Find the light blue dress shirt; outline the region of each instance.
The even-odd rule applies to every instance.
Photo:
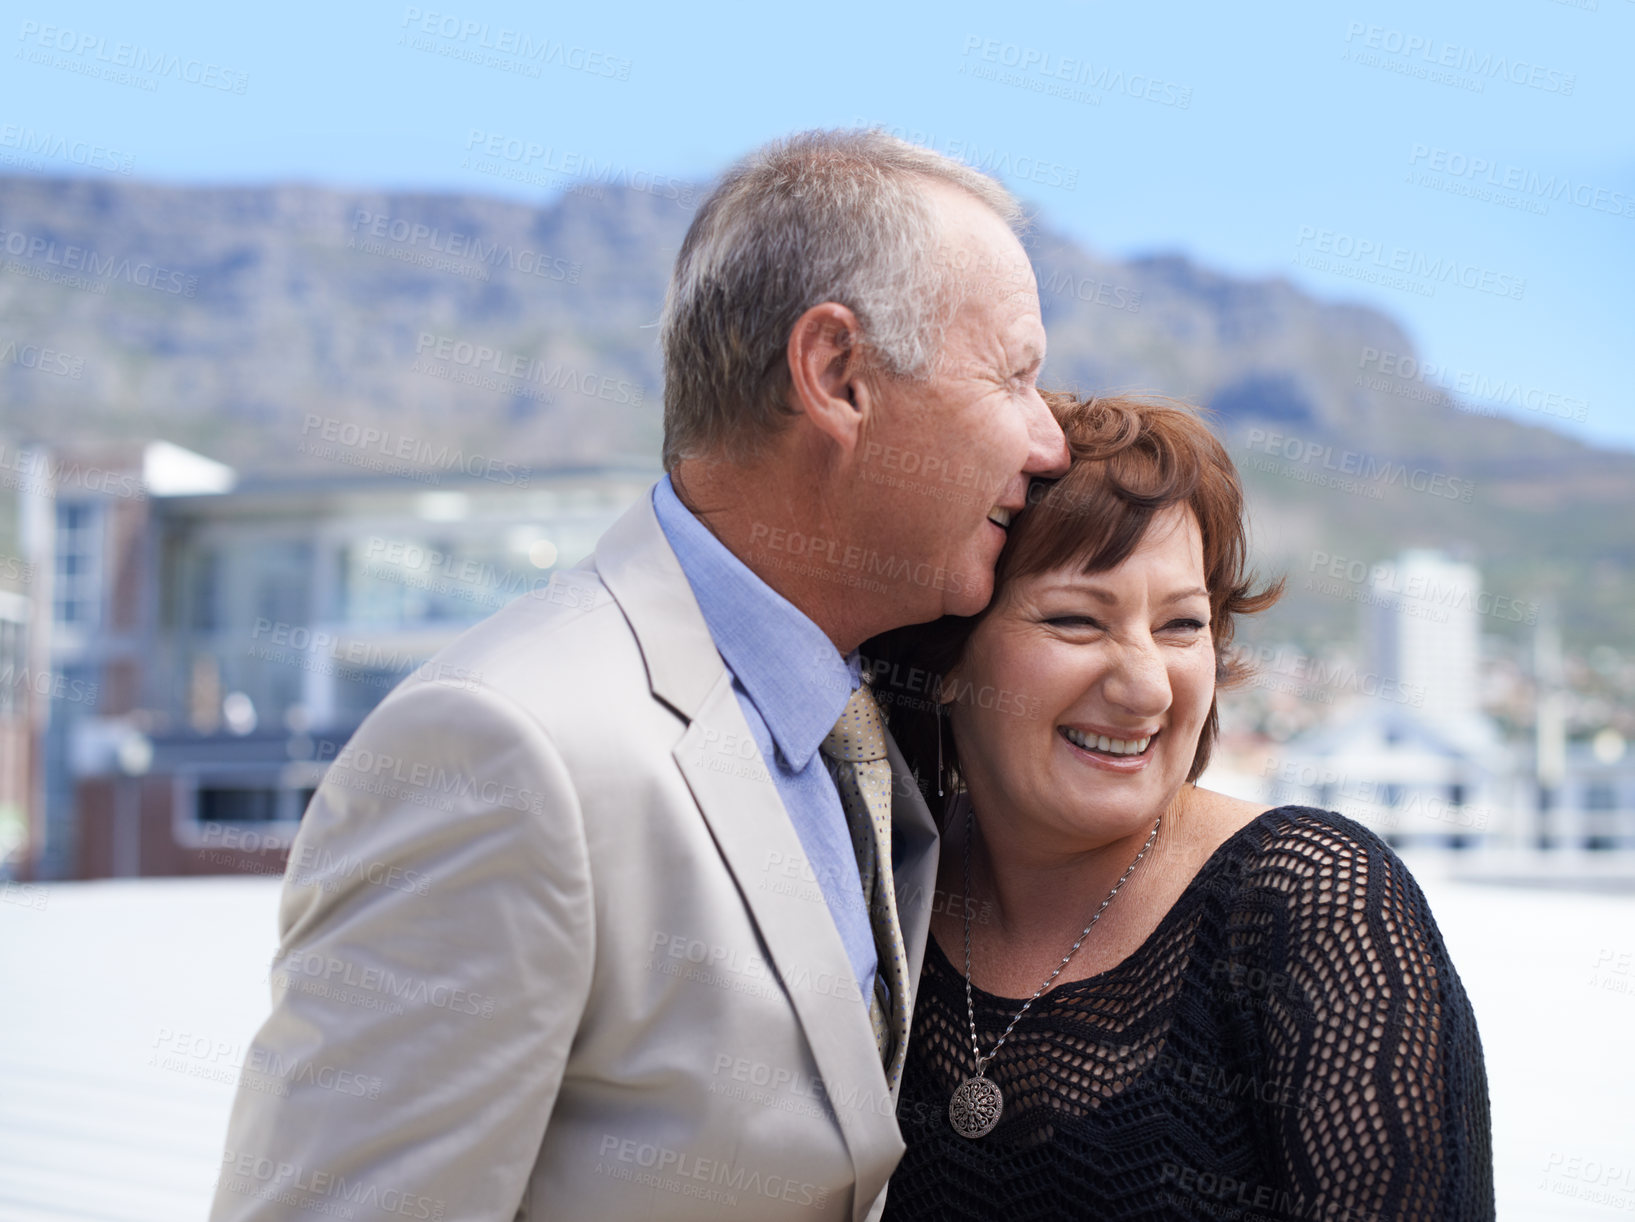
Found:
[[[838,791],[819,750],[861,680],[858,653],[843,658],[821,629],[744,565],[678,499],[667,475],[656,483],[652,495],[656,516],[688,579],[715,644],[734,681],[735,694],[839,932],[864,998],[873,995],[877,953],[855,853]]]

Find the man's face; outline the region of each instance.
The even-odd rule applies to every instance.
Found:
[[[934,198],[943,219],[943,247],[935,254],[952,268],[958,308],[945,332],[936,372],[927,381],[871,378],[877,405],[857,454],[857,500],[868,508],[874,557],[865,560],[863,572],[889,585],[901,605],[901,624],[923,622],[947,613],[972,615],[987,605],[993,592],[993,573],[1011,515],[1025,506],[1029,477],[1063,472],[1067,462],[1065,439],[1035,387],[1046,344],[1034,274],[1020,243],[997,216],[962,192],[938,187]]]

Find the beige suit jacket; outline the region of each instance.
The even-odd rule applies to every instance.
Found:
[[[877,1215],[903,1146],[866,1011],[838,933],[750,732],[684,574],[645,496],[602,538],[592,559],[476,626],[386,697],[336,759],[306,814],[285,875],[271,1012],[245,1060],[211,1215],[218,1222],[339,1215],[461,1219],[861,1219]],[[919,976],[934,886],[937,831],[894,745],[893,857],[912,982]]]

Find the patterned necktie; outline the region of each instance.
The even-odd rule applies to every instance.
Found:
[[[869,1010],[888,1083],[894,1089],[903,1068],[908,1037],[908,999],[907,960],[897,911],[891,853],[892,772],[886,753],[884,724],[879,709],[866,685],[854,690],[846,708],[821,746],[837,785],[858,861],[864,895],[868,903],[879,965]]]

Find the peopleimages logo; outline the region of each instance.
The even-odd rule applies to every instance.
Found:
[[[15,124],[0,125],[0,147],[13,148],[26,155],[46,157],[69,162],[87,169],[106,170],[126,175],[133,174],[134,158],[130,154],[90,141],[68,137],[50,131],[40,131]]]
[[[1097,105],[1103,96],[1114,93],[1182,110],[1190,108],[1193,88],[1140,72],[1128,72],[1105,63],[1099,65],[1082,57],[1063,56],[1045,48],[1029,47],[978,34],[966,36],[960,73],[1028,89],[1045,95]]]
[[[363,209],[356,209],[352,223],[353,235],[346,244],[349,249],[356,248],[358,234],[449,257],[575,285],[579,283],[582,264],[525,247],[519,250],[507,243],[485,241],[480,237]]]
[[[1444,254],[1431,255],[1378,240],[1305,224],[1298,231],[1296,261],[1309,267],[1398,287],[1406,287],[1427,297],[1434,294],[1433,284],[1450,282],[1471,290],[1520,301],[1525,292],[1526,280]]]
[[[1544,175],[1529,168],[1415,142],[1408,163],[1412,167],[1500,191],[1509,191],[1538,201],[1563,202],[1589,210],[1625,217],[1635,217],[1635,195],[1577,181],[1564,174]]]
[[[1068,296],[1080,301],[1132,313],[1140,312],[1143,291],[1103,280],[1090,273],[1079,273],[1058,268],[1047,272],[1042,268],[1039,280],[1040,295]]]
[[[1583,422],[1588,416],[1587,400],[1471,371],[1420,360],[1415,356],[1365,347],[1360,355],[1356,386],[1428,401],[1438,398],[1438,391],[1463,397],[1455,404],[1463,411],[1480,414],[1493,414],[1500,407],[1533,412]],[[1410,394],[1412,387],[1426,387],[1424,393]]]
[[[592,155],[502,133],[473,128],[468,131],[461,168],[522,182],[564,187],[583,193],[603,187],[621,188],[648,194],[673,202],[686,210],[694,205],[695,188],[691,183],[612,160],[602,160]]]
[[[1052,160],[985,145],[976,139],[944,138],[928,131],[887,124],[876,124],[861,116],[853,116],[852,125],[856,127],[879,127],[902,140],[931,149],[972,166],[991,176],[1021,180],[1071,190],[1076,187],[1080,170]]]
[[[1380,499],[1379,489],[1394,486],[1468,504],[1473,499],[1474,483],[1467,479],[1422,468],[1409,468],[1405,463],[1339,447],[1321,440],[1305,439],[1258,427],[1250,427],[1245,443],[1246,448],[1263,452],[1275,458],[1284,458],[1311,470],[1331,473],[1369,491],[1371,499]],[[1274,468],[1261,462],[1255,469],[1270,470]],[[1306,479],[1301,482],[1324,482]]]
[[[343,1172],[315,1169],[228,1148],[224,1151],[219,1185],[228,1191],[277,1205],[346,1218],[352,1217],[359,1206],[391,1215],[428,1222],[439,1222],[446,1217],[448,1202],[348,1176]]]
[[[1447,43],[1435,38],[1357,21],[1349,22],[1345,38],[1349,57],[1358,62],[1434,79],[1457,72],[1468,74],[1479,93],[1486,80],[1498,80],[1564,96],[1573,95],[1577,75],[1520,59]],[[1398,61],[1375,62],[1381,58],[1368,52],[1382,52]]]
[[[416,342],[416,361],[410,371],[437,374],[440,370],[428,363],[433,360],[443,362],[473,375],[487,375],[486,388],[506,390],[515,393],[531,384],[539,388],[569,391],[622,405],[638,407],[643,403],[644,388],[625,379],[580,370],[562,363],[550,364],[541,359],[454,337],[420,332]]]
[[[306,413],[297,450],[301,453],[408,476],[430,483],[437,482],[439,472],[456,472],[506,485],[528,486],[533,469],[473,453],[467,454],[463,448],[410,435],[399,435],[383,427]],[[382,463],[381,459],[407,461],[411,468]]]
[[[82,376],[85,358],[40,345],[12,340],[0,344],[0,363],[17,365],[24,368],[77,380]]]
[[[1447,623],[1449,611],[1469,612],[1517,623],[1537,624],[1539,604],[1503,596],[1461,580],[1442,580],[1431,575],[1409,572],[1390,562],[1371,563],[1319,550],[1311,553],[1307,572],[1332,579],[1328,588],[1319,592],[1336,593],[1341,582],[1363,592],[1365,601],[1413,616]],[[1308,576],[1307,589],[1314,588]]]
[[[0,485],[22,491],[45,492],[58,489],[79,488],[124,499],[135,499],[146,495],[137,473],[129,471],[117,471],[61,458],[42,450],[23,448],[9,451],[5,442],[0,441]]]
[[[26,20],[21,23],[19,40],[37,49],[26,56],[33,62],[42,62],[41,55],[51,59],[47,66],[67,68],[91,76],[126,77],[115,69],[128,69],[156,78],[170,77],[181,82],[240,95],[247,92],[248,74],[198,59],[154,50],[128,42],[111,42],[104,36]],[[155,80],[121,79],[119,83],[139,84],[150,93],[158,88]],[[52,52],[59,52],[76,58],[68,61],[55,61]],[[18,58],[25,57],[20,49]]]
[[[807,563],[818,570],[842,571],[859,579],[847,584],[860,584],[867,579],[876,579],[873,585],[863,586],[881,593],[887,587],[884,582],[908,583],[957,593],[966,588],[966,578],[961,572],[891,554],[883,555],[876,549],[852,544],[842,545],[837,539],[757,522],[751,525],[750,546],[756,560],[766,564],[769,553],[781,554]]]
[[[70,243],[59,244],[54,238],[0,229],[0,249],[7,254],[42,262],[72,272],[80,272],[106,280],[121,280],[134,286],[191,298],[197,294],[197,276],[158,266],[140,257],[133,260],[130,256],[104,256],[92,249]]]
[[[527,69],[526,75],[539,77],[539,65],[554,66],[622,81],[630,79],[631,59],[514,29],[492,27],[488,22],[472,20],[457,15],[408,6],[400,24],[404,31],[399,44],[470,60],[488,66],[500,66],[500,56],[516,62],[515,72]]]

